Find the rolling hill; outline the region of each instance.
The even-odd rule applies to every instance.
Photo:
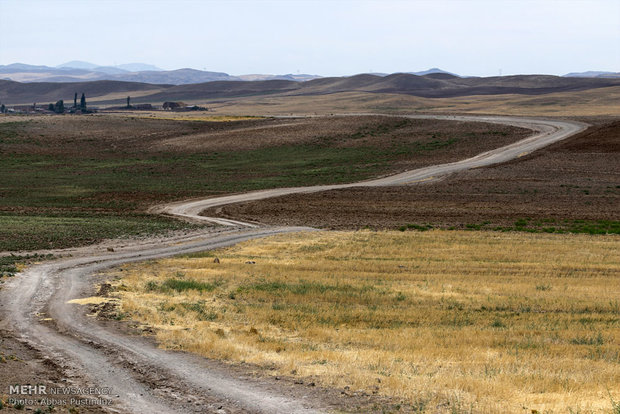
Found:
[[[543,75],[524,75],[481,78],[477,77],[463,78],[444,73],[433,73],[422,76],[400,73],[386,76],[364,74],[347,77],[320,78],[303,82],[287,80],[233,81],[224,80],[181,85],[134,82],[108,81],[59,83],[46,82],[28,83],[0,80],[0,102],[7,104],[26,104],[34,102],[54,102],[59,99],[71,100],[75,92],[84,92],[90,101],[99,104],[118,104],[128,95],[132,95],[132,102],[159,103],[169,100],[173,101],[186,100],[190,101],[263,95],[304,96],[332,94],[346,92],[356,92],[402,94],[428,98],[440,98],[479,95],[500,95],[504,94],[541,95],[552,93],[582,91],[591,89],[620,86],[620,78],[578,78]]]

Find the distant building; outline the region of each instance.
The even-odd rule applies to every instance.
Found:
[[[152,105],[153,104],[140,104],[132,105],[133,109],[142,110],[150,110],[154,109]]]
[[[185,108],[187,105],[183,102],[172,102],[168,101],[163,103],[163,109],[166,110],[175,110]]]

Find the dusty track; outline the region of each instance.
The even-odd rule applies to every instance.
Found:
[[[206,231],[203,235],[180,238],[151,245],[130,246],[120,251],[103,254],[92,249],[83,249],[81,257],[66,259],[32,267],[8,283],[0,293],[1,328],[13,331],[16,336],[27,342],[91,385],[113,387],[114,412],[217,412],[220,406],[227,412],[267,412],[271,413],[318,412],[330,409],[329,405],[316,396],[307,398],[291,389],[238,378],[200,357],[158,349],[146,339],[128,336],[95,323],[73,304],[67,304],[68,300],[88,294],[95,280],[95,273],[109,267],[129,262],[151,259],[227,246],[246,240],[279,233],[305,230],[297,227],[262,227],[257,224],[199,216],[205,208],[296,193],[306,193],[357,186],[383,186],[435,180],[453,172],[495,164],[518,157],[582,131],[587,125],[573,122],[497,117],[443,116],[412,116],[412,118],[426,118],[497,123],[529,128],[535,131],[534,135],[518,142],[462,161],[429,167],[355,184],[275,189],[209,199],[175,203],[159,207],[153,211],[185,219],[214,222],[229,228]]]
[[[418,182],[428,182],[441,179],[449,174],[473,168],[483,167],[507,161],[530,153],[538,149],[578,133],[587,128],[586,124],[576,122],[493,116],[486,117],[472,116],[437,116],[406,116],[413,119],[429,119],[488,122],[532,129],[537,133],[527,138],[506,146],[479,154],[471,158],[451,163],[443,164],[422,168],[359,183],[286,188],[256,191],[242,194],[191,201],[173,203],[155,208],[153,212],[161,213],[184,219],[198,221],[208,221],[222,225],[255,227],[255,224],[220,218],[200,216],[201,212],[207,209],[240,202],[252,201],[298,193],[309,193],[355,187],[403,185]]]

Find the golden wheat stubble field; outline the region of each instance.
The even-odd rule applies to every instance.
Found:
[[[310,378],[321,385],[392,396],[421,411],[482,412],[610,412],[615,401],[620,400],[620,236],[603,236],[451,231],[424,232],[318,232],[276,236],[210,252],[125,266],[117,274],[115,296],[120,299],[119,314],[142,324],[145,331],[154,331],[161,347],[194,352],[208,357],[275,368],[274,373]]]

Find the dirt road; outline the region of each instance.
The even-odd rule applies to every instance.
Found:
[[[115,265],[228,246],[246,240],[281,233],[313,229],[294,227],[265,227],[258,224],[200,216],[200,212],[207,208],[289,194],[313,192],[357,186],[385,186],[432,180],[460,170],[485,166],[515,158],[581,131],[588,126],[576,122],[492,117],[450,116],[412,116],[412,118],[429,118],[500,123],[529,128],[537,132],[533,136],[518,142],[462,161],[429,167],[355,184],[276,189],[193,201],[174,203],[159,207],[154,211],[185,219],[213,222],[224,227],[216,227],[201,234],[161,241],[151,244],[130,245],[113,252],[103,252],[92,247],[79,250],[75,257],[34,266],[5,284],[0,293],[0,329],[8,330],[63,367],[77,386],[111,387],[113,391],[109,397],[113,404],[107,410],[115,412],[149,413],[236,412],[299,413],[324,412],[338,406],[319,393],[272,382],[241,378],[219,364],[190,354],[160,350],[149,340],[139,336],[130,336],[100,324],[88,317],[79,305],[67,302],[72,299],[91,295],[98,272]]]
[[[441,179],[450,174],[467,169],[483,167],[507,161],[530,153],[538,149],[578,133],[586,129],[588,125],[578,122],[491,116],[487,117],[473,116],[421,116],[406,116],[412,119],[431,119],[462,121],[473,121],[495,123],[531,129],[537,133],[530,137],[500,148],[482,153],[470,158],[456,162],[432,166],[404,172],[399,174],[357,183],[306,187],[297,187],[255,191],[236,195],[217,197],[186,202],[173,203],[155,208],[153,212],[171,215],[179,218],[197,221],[208,221],[220,225],[254,227],[258,224],[243,222],[221,218],[200,216],[201,212],[207,209],[240,202],[252,201],[298,193],[311,193],[323,191],[355,187],[386,186],[409,184],[419,182],[428,182]]]

